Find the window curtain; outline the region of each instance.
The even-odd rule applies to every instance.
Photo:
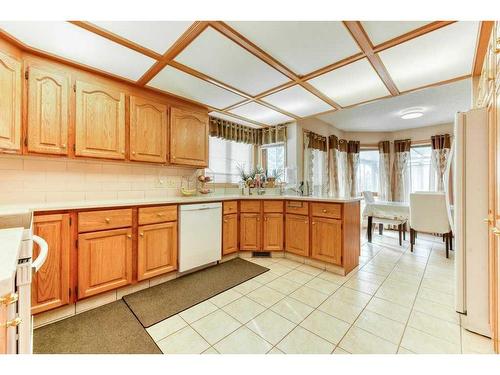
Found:
[[[358,169],[359,163],[360,141],[348,141],[347,148],[347,168],[348,166],[347,174],[348,188],[346,188],[349,197],[356,197],[359,195],[358,190]]]
[[[390,172],[390,141],[382,141],[378,143],[379,157],[379,199],[383,201],[390,201],[391,197]]]
[[[303,136],[304,147],[303,158],[303,170],[304,192],[306,195],[317,194],[327,194],[328,190],[328,176],[327,159],[327,138],[309,131],[304,131]]]
[[[235,123],[225,120],[213,117],[209,117],[209,135],[215,137],[237,142],[247,143],[259,146],[265,144],[269,144],[281,142],[286,142],[287,136],[287,124],[279,125],[271,127],[258,129]]]
[[[348,176],[347,155],[348,141],[341,138],[338,142],[338,151],[337,156],[338,166],[339,192],[339,196],[344,197],[348,197],[350,189],[348,182]]]
[[[437,174],[437,191],[444,192],[444,175],[447,164],[448,159],[450,152],[451,142],[451,138],[449,134],[444,134],[442,135],[436,135],[431,137],[432,151],[431,160],[433,167]]]
[[[328,141],[328,167],[329,189],[329,195],[336,197],[340,195],[339,178],[338,157],[339,159],[339,142],[338,137],[334,135],[330,135]]]
[[[408,169],[409,164],[411,140],[407,139],[405,140],[394,140],[394,159],[392,171],[392,200],[398,202],[409,202],[410,185]]]

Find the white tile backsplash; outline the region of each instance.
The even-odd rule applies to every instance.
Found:
[[[60,159],[29,156],[9,155],[0,155],[0,204],[32,203],[82,201],[90,201],[116,199],[166,198],[180,195],[182,177],[188,177],[196,173],[196,169],[168,166],[158,166],[146,164],[105,161]]]

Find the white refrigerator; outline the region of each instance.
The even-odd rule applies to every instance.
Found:
[[[454,136],[454,198],[452,227],[455,237],[455,252],[456,310],[462,314],[462,326],[471,331],[490,337],[488,285],[488,225],[483,221],[488,215],[488,126],[486,109],[481,108],[462,113],[457,113],[455,121]]]

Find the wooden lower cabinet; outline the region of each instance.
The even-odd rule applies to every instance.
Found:
[[[283,214],[281,213],[266,213],[262,216],[264,217],[263,225],[262,248],[263,251],[283,251],[283,237],[284,233]]]
[[[338,265],[342,265],[342,221],[337,219],[313,217],[312,219],[311,240],[311,257],[318,260],[331,263]]]
[[[240,250],[255,251],[259,251],[261,243],[261,220],[260,222],[261,214],[259,213],[240,213]]]
[[[286,232],[285,241],[286,245],[285,250],[292,253],[305,257],[309,256],[309,220],[308,216],[301,215],[287,214],[286,217]]]
[[[222,251],[222,255],[227,255],[238,251],[238,214],[234,213],[235,214],[227,214],[223,216],[223,230],[222,237],[223,235]]]
[[[80,234],[78,238],[78,298],[84,298],[127,285],[132,281],[132,228],[118,229]]]
[[[177,222],[168,222],[164,223],[139,226],[138,249],[138,280],[142,280],[173,271],[177,269]]]
[[[39,271],[33,274],[31,294],[32,315],[45,311],[62,306],[69,303],[70,295],[70,235],[69,214],[52,214],[50,215],[36,216],[34,220],[34,234],[40,236],[47,242],[49,251],[46,261]],[[34,243],[33,254],[34,260],[38,255],[39,251],[38,246]]]

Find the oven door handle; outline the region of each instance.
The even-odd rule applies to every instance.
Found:
[[[38,244],[40,251],[38,256],[35,261],[32,262],[32,269],[36,272],[42,267],[45,262],[47,258],[48,252],[48,245],[46,241],[42,238],[36,235],[33,235],[33,241],[37,244]]]

